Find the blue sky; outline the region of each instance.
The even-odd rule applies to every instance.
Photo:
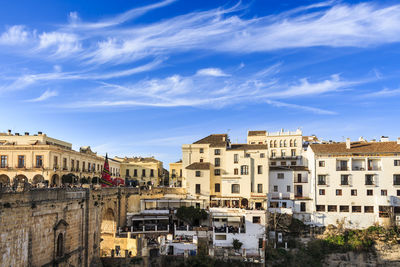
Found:
[[[53,137],[73,143],[75,148],[87,144],[101,154],[108,153],[113,156],[154,156],[168,163],[181,159],[181,144],[190,143],[211,133],[229,133],[233,142],[244,142],[247,130],[265,129],[271,131],[302,128],[305,135],[315,134],[324,139],[343,140],[344,136],[355,139],[361,136],[370,139],[386,135],[394,139],[400,136],[399,104],[400,94],[400,4],[396,1],[239,1],[128,1],[124,0],[104,1],[14,1],[4,4],[0,10],[0,131],[31,132],[42,131]]]

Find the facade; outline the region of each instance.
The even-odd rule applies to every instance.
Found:
[[[237,208],[241,207],[259,209],[264,209],[266,206],[266,196],[268,192],[268,150],[266,144],[231,144],[226,134],[213,134],[191,144],[182,146],[183,159],[182,163],[183,175],[185,178],[185,185],[189,194],[197,199],[204,199],[209,202],[211,207],[226,207]]]
[[[353,228],[363,228],[378,223],[382,225],[388,225],[394,223],[400,214],[400,138],[396,142],[390,141],[386,138],[382,138],[380,142],[368,142],[362,139],[357,142],[352,142],[348,139],[343,143],[319,144],[312,144],[307,151],[311,176],[314,199],[313,211],[315,223],[321,225],[335,224],[342,220],[345,226]]]
[[[145,157],[147,158],[139,157],[135,157],[131,158],[125,157],[126,158],[115,157],[114,160],[120,162],[121,173],[120,173],[122,178],[125,178],[126,181],[136,181],[137,184],[141,186],[158,186],[162,183],[164,170],[163,167],[163,163],[153,157]]]
[[[182,160],[180,160],[174,163],[170,163],[169,168],[169,180],[170,178],[169,184],[174,186],[177,187],[181,187],[182,185],[182,180],[184,179],[182,173],[183,175],[182,168]]]
[[[0,133],[0,184],[12,184],[15,182],[28,182],[34,184],[44,184],[58,186],[63,182],[63,177],[69,176],[76,180],[75,182],[89,182],[94,177],[100,177],[105,159],[91,151],[90,147],[81,147],[79,151],[72,150],[72,144],[49,137],[41,132],[37,134],[31,135],[27,133],[20,135],[18,133],[12,134],[10,130],[9,133]]]

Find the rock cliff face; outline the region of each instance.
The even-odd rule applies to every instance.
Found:
[[[361,267],[390,266],[400,266],[400,245],[389,245],[382,242],[378,242],[374,247],[375,251],[371,252],[358,252],[336,253],[331,254],[326,257],[324,261],[324,266],[334,267],[338,266],[343,267],[355,267],[353,266]]]

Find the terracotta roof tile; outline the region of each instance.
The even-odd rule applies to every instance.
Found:
[[[208,136],[193,143],[194,144],[210,144],[210,147],[225,147],[227,144],[228,135],[226,134],[213,134]]]
[[[196,162],[194,163],[193,163],[187,166],[186,169],[193,170],[209,170],[211,166],[211,164],[206,162]]]
[[[266,131],[264,130],[260,130],[262,131],[248,131],[248,136],[264,136],[266,135]]]
[[[311,144],[310,146],[313,151],[317,154],[343,154],[366,153],[400,153],[400,145],[395,142],[391,141],[389,142],[351,142],[350,150],[346,148],[346,143],[320,144]]]

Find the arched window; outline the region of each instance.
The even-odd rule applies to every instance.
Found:
[[[290,143],[290,147],[293,147],[293,140],[291,138]]]
[[[273,141],[271,139],[270,144],[270,148],[274,147],[273,146]]]
[[[294,147],[298,146],[297,145],[297,141],[295,140],[294,140]]]
[[[281,139],[280,142],[280,147],[283,147],[283,143]]]
[[[288,141],[284,140],[284,147],[287,147],[287,142]]]
[[[274,143],[274,147],[277,147],[277,141],[275,139]]]
[[[61,233],[60,232],[57,238],[57,245],[56,256],[58,257],[62,257],[64,254],[64,247],[63,234]]]

